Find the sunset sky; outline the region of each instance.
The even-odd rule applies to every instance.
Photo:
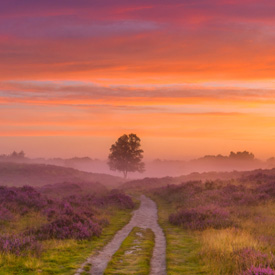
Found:
[[[87,156],[105,159],[111,144],[123,133],[136,133],[141,139],[146,158],[183,159],[197,157],[207,154],[227,154],[231,151],[249,150],[254,152],[257,157],[264,158],[275,156],[275,1],[267,0],[160,0],[156,1],[130,0],[73,0],[0,0],[0,154],[23,149],[30,157],[57,157]]]

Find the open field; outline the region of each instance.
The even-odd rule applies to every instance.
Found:
[[[167,274],[200,274],[267,275],[274,274],[275,264],[275,197],[274,170],[257,171],[232,174],[232,179],[228,179],[229,174],[222,180],[185,181],[180,182],[180,178],[146,179],[127,182],[118,190],[110,190],[99,183],[77,182],[64,182],[34,187],[29,186],[17,187],[0,186],[0,242],[1,246],[0,267],[0,274],[73,274],[84,264],[83,274],[89,274],[91,265],[85,263],[87,259],[97,255],[106,245],[110,244],[115,234],[126,225],[132,230],[131,213],[139,204],[137,198],[144,193],[157,203],[158,209],[159,224],[163,230],[166,238],[166,259]],[[150,230],[135,228],[130,234],[126,234],[121,240],[122,244],[108,265],[105,274],[149,274],[152,270],[152,248],[159,245],[158,235],[154,235]],[[143,197],[137,221],[133,220],[134,226],[144,228],[152,226],[152,222],[157,219],[155,203]],[[140,242],[138,249],[131,249],[136,241]],[[16,179],[21,180],[19,171]]]
[[[120,178],[106,174],[95,173],[91,173],[80,171],[75,169],[52,165],[42,164],[13,163],[11,162],[0,162],[0,185],[13,186],[20,186],[29,185],[37,187],[59,183],[67,182],[68,183],[89,183],[94,186],[100,188],[100,185],[103,185],[108,188],[117,188],[124,181]]]
[[[38,192],[34,188],[25,186],[21,188],[11,187],[0,187],[1,192],[0,231],[1,254],[0,261],[0,274],[74,274],[75,270],[84,262],[86,258],[109,242],[113,235],[126,224],[128,223],[131,216],[131,212],[135,206],[131,198],[123,193],[107,191],[104,195],[100,194],[73,195],[66,197],[59,197],[59,199],[50,199],[43,194]]]
[[[255,177],[249,176],[241,180],[225,181],[187,182],[180,185],[170,185],[152,190],[148,193],[158,202],[160,223],[165,232],[167,240],[167,274],[274,274],[275,264],[275,200],[275,185],[271,177],[266,175],[259,175]]]

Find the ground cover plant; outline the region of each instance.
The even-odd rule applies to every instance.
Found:
[[[131,212],[135,205],[131,198],[127,195],[118,190],[107,191],[103,194],[90,193],[73,195],[74,193],[68,196],[56,198],[55,196],[49,197],[30,186],[16,187],[7,187],[1,186],[0,196],[0,274],[17,274],[18,270],[23,274],[73,274],[74,271],[94,250],[99,248],[107,242],[112,237],[114,233],[129,221]]]
[[[144,275],[149,274],[150,270],[150,261],[152,256],[154,245],[154,233],[149,229],[144,229],[135,227],[124,241],[118,251],[114,254],[105,271],[104,274],[137,274]]]
[[[150,191],[151,196],[158,202],[160,222],[165,231],[167,239],[167,263],[168,273],[173,274],[180,272],[187,275],[180,266],[188,268],[189,262],[185,260],[184,243],[187,235],[194,248],[192,261],[199,267],[194,274],[274,274],[275,266],[275,191],[275,184],[274,177],[262,174],[255,174],[238,179],[223,181],[218,180],[204,182],[200,181],[186,182],[179,185],[170,185]],[[182,245],[182,259],[178,259],[177,255],[173,252],[174,248]]]

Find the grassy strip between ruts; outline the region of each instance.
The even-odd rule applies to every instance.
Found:
[[[149,274],[150,270],[150,261],[152,256],[154,245],[154,234],[151,229],[143,229],[135,227],[124,241],[118,251],[114,255],[112,259],[109,263],[104,273],[109,275],[114,274],[118,275],[121,274],[137,274],[142,275]]]
[[[182,274],[211,274],[205,270],[206,268],[201,261],[199,255],[201,248],[197,236],[179,227],[173,225],[169,223],[168,218],[169,215],[172,211],[172,206],[166,202],[156,196],[148,195],[157,203],[158,209],[159,223],[164,231],[166,237],[167,245],[166,255],[167,259],[167,274],[171,275]]]
[[[74,274],[75,270],[86,260],[88,256],[92,255],[108,243],[112,238],[116,232],[129,222],[132,210],[110,210],[107,216],[109,219],[110,225],[104,228],[100,237],[96,237],[90,241],[62,240],[53,240],[45,241],[43,244],[45,250],[39,259],[31,256],[22,257],[18,257],[14,255],[0,255],[0,275],[15,274],[25,275],[28,274],[60,274],[65,275],[70,274]]]

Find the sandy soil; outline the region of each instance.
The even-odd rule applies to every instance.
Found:
[[[154,232],[155,236],[155,245],[151,262],[151,275],[166,275],[166,240],[163,232],[158,223],[157,208],[155,202],[143,195],[140,197],[141,203],[139,209],[135,210],[131,219],[129,223],[125,227],[118,231],[112,240],[96,255],[88,259],[81,269],[77,271],[76,275],[81,274],[85,265],[86,264],[91,263],[92,267],[89,274],[98,275],[102,275],[113,255],[119,248],[121,244],[135,226],[143,228],[150,228]]]

